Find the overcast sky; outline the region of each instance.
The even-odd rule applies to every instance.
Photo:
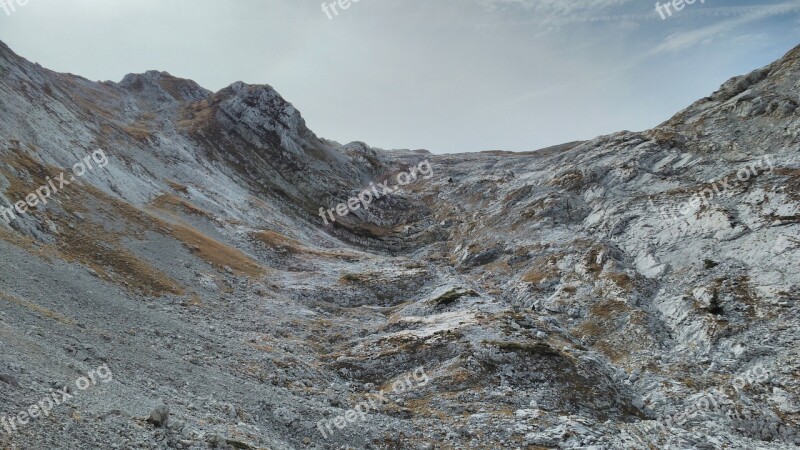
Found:
[[[772,62],[800,43],[800,0],[698,0],[663,20],[651,0],[362,0],[328,17],[317,0],[30,0],[10,15],[0,10],[0,38],[19,54],[52,70],[77,74],[93,80],[121,80],[125,74],[155,69],[194,80],[214,92],[238,80],[256,84],[270,84],[301,111],[311,129],[321,136],[344,143],[357,140],[382,148],[423,148],[438,153],[498,149],[524,151],[622,130],[641,130],[655,126],[694,101],[711,93],[724,81]]]

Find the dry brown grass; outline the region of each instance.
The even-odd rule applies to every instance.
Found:
[[[552,254],[535,260],[533,264],[534,268],[532,269],[521,278],[523,282],[534,284],[538,284],[546,280],[555,279],[560,278],[560,271],[556,264],[565,256],[561,254]]]
[[[181,129],[192,132],[203,128],[212,122],[215,110],[213,103],[207,100],[204,100],[187,105],[180,112],[180,118],[177,123],[179,129]]]
[[[188,187],[184,185],[174,182],[175,181],[166,180],[166,182],[171,188],[177,192],[185,194],[188,194]]]
[[[599,245],[593,245],[588,251],[584,259],[586,265],[589,272],[595,274],[599,274],[603,269],[602,265],[597,262],[597,259],[601,252],[608,250],[604,247]]]
[[[58,249],[64,259],[79,262],[93,269],[102,278],[110,281],[119,283],[152,296],[160,296],[166,294],[183,295],[185,290],[166,274],[154,268],[147,262],[141,259],[129,251],[120,244],[118,234],[108,232],[101,226],[91,223],[83,223],[80,227],[73,229],[66,224],[59,220],[62,225],[58,241]]]
[[[520,353],[535,356],[544,356],[557,357],[564,356],[561,352],[554,348],[548,342],[525,342],[503,341],[483,341],[483,345],[488,345],[496,347],[500,350],[506,352]]]
[[[89,99],[97,98],[98,92],[82,90],[84,94],[70,95],[75,104],[79,105],[85,114],[101,118],[109,121],[119,116],[120,111],[115,111],[104,107],[95,102],[93,102]],[[113,92],[113,90],[107,90],[103,95]],[[73,88],[77,86],[74,84]]]
[[[257,277],[266,273],[266,269],[248,256],[236,249],[219,242],[205,235],[199,231],[187,225],[177,224],[169,224],[125,202],[119,201],[92,187],[88,187],[96,197],[101,198],[106,202],[107,206],[114,215],[125,217],[129,224],[143,230],[156,230],[165,234],[170,235],[183,243],[198,256],[222,271],[227,266],[237,273]],[[190,204],[177,200],[181,208],[187,207],[197,209],[201,214],[206,213]]]
[[[213,217],[209,212],[197,207],[185,200],[176,196],[169,194],[162,194],[154,199],[150,204],[155,208],[173,213],[179,213],[181,212],[206,218],[213,221]]]
[[[69,214],[65,215],[48,212],[46,216],[58,226],[58,232],[54,234],[56,245],[38,244],[31,239],[4,229],[0,237],[36,254],[57,255],[67,261],[75,261],[94,270],[101,279],[117,283],[151,296],[160,296],[166,294],[183,295],[184,289],[168,276],[132,253],[123,246],[120,240],[123,234],[129,237],[142,230],[163,227],[163,223],[131,205],[110,196],[90,185],[73,184],[59,194],[59,204]],[[3,161],[20,171],[32,174],[33,181],[25,184],[17,177],[11,177],[12,185],[7,194],[18,197],[45,183],[46,177],[60,173],[61,169],[43,166],[25,154],[15,151]],[[126,225],[130,230],[126,233],[120,230],[113,232],[100,225],[89,220],[81,223],[79,227],[71,226],[76,212],[83,212],[85,216],[90,216],[86,211],[87,205],[97,205],[94,214],[110,213],[110,220],[126,217]]]
[[[626,350],[617,345],[611,343],[605,340],[602,340],[595,343],[593,347],[610,359],[613,363],[619,363],[623,361],[628,354]]]
[[[592,316],[604,319],[615,319],[620,317],[621,315],[631,311],[631,308],[624,302],[613,300],[593,304],[590,309],[590,313]]]
[[[736,278],[736,285],[732,286],[732,289],[736,299],[736,301],[744,304],[748,306],[746,314],[749,318],[753,319],[757,316],[756,312],[761,303],[759,300],[758,295],[751,285],[749,276],[740,276]]]
[[[49,247],[40,243],[29,237],[9,229],[2,225],[0,225],[0,240],[4,241],[22,249],[33,255],[43,258],[49,259],[51,253],[47,251]]]
[[[675,143],[674,139],[679,135],[676,131],[660,128],[651,131],[654,140],[661,144],[673,144]]]
[[[77,323],[72,319],[53,311],[21,298],[15,296],[2,291],[0,291],[0,298],[9,302],[17,304],[30,310],[43,317],[57,321],[69,326],[73,326]]]
[[[5,169],[0,164],[0,172],[8,181],[10,185],[6,190],[5,195],[13,201],[22,200],[35,189],[40,186],[45,185],[48,177],[56,178],[56,176],[62,170],[54,167],[46,167],[18,148],[14,148],[8,155],[4,155],[2,162],[19,172],[30,174],[32,181],[30,184],[25,182],[13,173]],[[34,211],[37,208],[29,208]],[[36,149],[30,148],[31,152]]]
[[[362,258],[360,255],[346,250],[320,250],[305,246],[298,241],[283,234],[269,230],[265,230],[250,233],[251,237],[257,242],[263,244],[270,250],[276,251],[284,254],[299,255],[306,255],[318,257],[337,259],[341,259],[349,261],[356,261]]]
[[[582,337],[597,338],[603,335],[605,331],[596,321],[587,320],[578,327],[572,334],[577,337]]]
[[[620,328],[624,326],[634,311],[626,304],[620,301],[609,300],[594,304],[591,308],[586,320],[571,333],[575,337],[587,340],[589,344],[602,353],[615,363],[619,362],[627,356],[626,349],[618,335]]]
[[[282,234],[277,232],[266,230],[251,233],[251,236],[258,241],[266,245],[270,248],[283,252],[294,253],[302,253],[310,251],[297,241]]]
[[[432,407],[432,403],[429,399],[421,398],[419,399],[412,399],[407,401],[406,404],[409,410],[413,411],[415,416],[433,418],[443,421],[448,422],[452,419],[451,415],[446,413],[443,411]],[[386,389],[391,389],[388,385]]]
[[[123,236],[130,237],[138,231],[164,226],[162,222],[127,203],[110,196],[90,185],[73,185],[71,192],[59,197],[63,208],[70,213],[83,210],[87,204],[96,203],[100,209],[95,214],[110,213],[109,219],[113,220],[124,217],[129,228],[127,232],[120,231],[110,232],[103,226],[88,220],[73,228],[69,225],[73,218],[57,216],[51,218],[59,227],[57,238],[57,248],[62,257],[66,260],[76,261],[95,270],[102,279],[118,283],[151,296],[160,296],[166,294],[181,295],[185,294],[185,289],[168,276],[128,250],[121,242]]]
[[[368,284],[376,281],[376,278],[368,274],[358,273],[348,273],[339,278],[339,284],[353,283]]]
[[[548,183],[550,186],[561,187],[571,190],[579,188],[584,182],[585,178],[582,172],[576,169],[553,178]]]
[[[187,304],[189,306],[199,307],[200,308],[205,306],[205,305],[199,295],[195,293],[193,293],[190,298]]]
[[[152,130],[154,129],[153,122],[157,116],[152,113],[143,113],[135,122],[128,124],[123,124],[119,126],[119,130],[120,130],[138,142],[146,142],[154,137]]]
[[[630,293],[633,289],[634,286],[633,281],[630,276],[625,273],[619,272],[612,273],[607,273],[602,276],[611,281],[623,291],[626,293]]]
[[[181,101],[183,96],[181,93],[181,90],[188,82],[179,78],[170,76],[163,76],[159,79],[158,84],[173,97],[176,101]]]
[[[266,274],[267,269],[242,252],[213,239],[193,228],[185,225],[173,224],[171,234],[186,245],[194,254],[214,266],[220,269],[228,267],[238,274],[253,277],[260,277]]]
[[[51,216],[51,220],[58,225],[59,231],[56,236],[56,247],[52,249],[65,260],[79,262],[93,269],[101,278],[111,281],[116,281],[150,295],[161,295],[167,293],[179,295],[183,294],[183,289],[167,276],[131,253],[120,244],[118,234],[109,232],[102,226],[89,222],[82,223],[80,227],[70,227],[71,218],[56,216]],[[60,204],[66,211],[73,213],[81,210],[83,205],[91,200],[105,205],[111,210],[116,210],[119,215],[135,222],[142,212],[109,196],[90,186],[74,184],[59,195]],[[25,184],[17,177],[10,177],[7,171],[0,169],[12,183],[6,194],[14,198],[21,198],[37,187],[45,184],[47,176],[53,177],[62,170],[44,166],[20,151],[15,151],[3,161],[19,171],[31,174],[33,181]],[[4,230],[2,236],[6,239],[30,251],[38,248],[30,238]],[[38,245],[39,253],[44,253],[50,246]]]
[[[136,124],[131,125],[123,126],[120,128],[127,134],[135,140],[141,142],[145,142],[153,138],[153,135],[147,127]]]
[[[522,281],[527,283],[538,284],[547,279],[553,278],[557,275],[557,271],[552,270],[552,268],[535,268],[530,271],[523,276]]]

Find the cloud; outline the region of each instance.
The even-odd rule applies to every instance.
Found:
[[[660,44],[648,52],[647,56],[653,56],[666,53],[674,53],[694,46],[701,43],[709,42],[715,38],[724,35],[741,26],[771,17],[800,12],[800,1],[791,1],[786,3],[759,7],[752,7],[736,8],[736,12],[742,14],[737,17],[690,31],[684,31],[670,35]]]
[[[581,2],[574,2],[562,0],[479,0],[480,3],[491,10],[498,10],[517,7],[522,8],[526,10],[563,16],[570,16],[588,13],[592,13],[626,5],[632,2],[632,0],[588,0]]]
[[[572,2],[561,0],[474,0],[490,12],[506,12],[520,15],[517,19],[541,26],[540,31],[544,33],[560,29],[564,25],[582,23],[616,22],[625,24],[629,29],[636,29],[635,25],[645,21],[662,20],[651,5],[631,0],[588,0],[581,2]],[[761,0],[755,4],[746,4],[715,6],[708,4],[701,7],[686,10],[681,13],[681,19],[705,17],[735,17],[730,24],[715,24],[704,29],[706,33],[713,34],[717,29],[723,30],[766,17],[794,12],[800,8],[797,1],[787,1]],[[675,16],[672,23],[682,21]],[[704,31],[697,31],[696,35],[701,35]]]
[[[577,23],[586,23],[613,22],[620,23],[627,28],[634,28],[635,24],[651,18],[649,14],[642,13],[643,9],[639,6],[633,7],[633,0],[587,0],[580,2],[560,0],[475,0],[489,12],[494,13],[508,13],[514,15],[515,20],[529,23],[535,26],[540,35],[562,30],[564,26]]]

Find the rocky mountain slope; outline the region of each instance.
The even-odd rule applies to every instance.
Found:
[[[652,131],[619,133],[532,152],[434,155],[424,151],[384,151],[359,142],[343,145],[315,136],[295,108],[270,87],[236,83],[216,93],[161,71],[127,75],[121,82],[93,82],[32,64],[0,45],[0,448],[127,449],[173,448],[416,448],[420,449],[503,448],[721,448],[782,449],[800,446],[800,329],[798,325],[800,211],[800,46],[772,65],[731,81]]]

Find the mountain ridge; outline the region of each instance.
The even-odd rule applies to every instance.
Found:
[[[526,153],[488,152],[437,156],[424,151],[374,149],[359,141],[343,145],[315,136],[294,107],[269,86],[236,82],[214,94],[193,82],[156,71],[126,75],[121,82],[96,82],[39,68],[0,44],[0,206],[12,205],[60,173],[76,175],[74,165],[99,148],[105,150],[109,164],[87,171],[44,204],[0,229],[0,417],[10,416],[50,392],[105,364],[115,379],[93,387],[68,406],[0,438],[2,447],[97,448],[494,448],[498,446],[540,448],[783,448],[799,444],[798,288],[800,97],[800,46],[773,64],[731,81],[652,130],[621,132]],[[433,172],[326,225],[317,212],[344,204],[372,185],[388,184],[425,161]],[[430,381],[397,394],[363,419],[334,420],[422,368]],[[697,409],[697,401],[710,395],[717,407],[678,424],[674,417]],[[173,417],[165,426],[147,418],[164,402]]]

